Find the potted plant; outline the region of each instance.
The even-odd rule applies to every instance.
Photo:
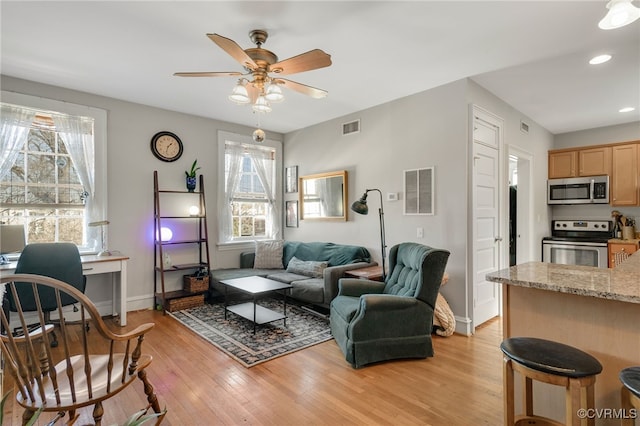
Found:
[[[193,163],[191,167],[190,171],[185,171],[186,177],[186,185],[189,192],[194,192],[194,191],[196,187],[196,173],[200,168],[197,164],[197,158]]]

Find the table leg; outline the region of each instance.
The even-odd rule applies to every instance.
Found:
[[[224,287],[224,319],[227,320],[227,301],[228,287],[226,284]]]
[[[283,311],[284,319],[284,324],[285,328],[287,326],[286,323],[287,318],[286,314],[287,302],[287,290],[289,289],[285,289],[283,290],[284,302],[284,307]]]
[[[253,333],[255,336],[256,332],[256,297],[254,294],[253,299],[253,322],[254,326]]]

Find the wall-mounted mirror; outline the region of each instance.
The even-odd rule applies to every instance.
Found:
[[[347,220],[347,171],[337,171],[331,172],[299,177],[300,219],[305,220]]]

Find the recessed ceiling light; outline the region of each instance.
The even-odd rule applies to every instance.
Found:
[[[604,63],[608,61],[612,58],[612,56],[608,54],[602,54],[604,55],[599,55],[592,58],[589,62],[589,64],[594,65],[596,65]]]
[[[627,107],[620,109],[619,112],[622,113],[630,112],[635,110],[635,108],[633,107]]]

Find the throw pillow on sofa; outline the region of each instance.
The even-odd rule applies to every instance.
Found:
[[[283,250],[284,240],[271,240],[267,241],[255,241],[255,252],[254,269],[285,269],[282,261],[283,257]]]
[[[328,268],[328,262],[312,261],[303,261],[299,259],[294,256],[289,262],[287,266],[287,272],[311,277],[322,278],[324,269]]]

